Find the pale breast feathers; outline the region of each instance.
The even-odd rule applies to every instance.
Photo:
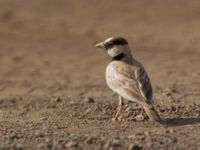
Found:
[[[110,81],[107,81],[114,86],[120,86],[120,88],[124,88],[129,90],[135,93],[137,93],[139,92],[137,80],[135,78],[135,74],[134,72],[136,68],[135,68],[130,65],[126,64],[123,62],[113,62],[108,69],[108,77],[110,74]]]
[[[121,84],[121,86],[130,90],[134,92],[137,92],[141,94],[141,95],[145,100],[146,101],[150,101],[152,100],[152,96],[153,94],[151,84],[148,76],[142,65],[138,63],[139,64],[134,65],[130,65],[123,62],[119,62],[117,63],[113,63],[113,68],[114,66],[115,70],[117,73],[118,80],[120,80]]]

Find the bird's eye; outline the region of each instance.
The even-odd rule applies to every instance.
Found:
[[[108,43],[105,45],[106,49],[109,49],[113,47],[115,45],[112,43]]]

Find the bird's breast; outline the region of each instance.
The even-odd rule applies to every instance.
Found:
[[[112,64],[111,62],[107,67],[106,70],[106,81],[108,85],[112,82],[117,79],[117,74],[116,70]]]
[[[128,83],[129,85],[129,83],[128,79],[133,80],[131,77],[133,74],[134,76],[134,72],[131,73],[130,70],[130,68],[128,64],[125,64],[119,61],[114,61],[112,62],[107,66],[106,71],[106,81],[108,85],[112,90],[116,91],[116,87],[117,88],[121,87],[122,83],[123,85]],[[124,78],[127,77],[126,79]]]
[[[130,79],[135,79],[135,75],[134,70],[135,72],[135,66],[128,64],[124,62],[118,61],[114,61],[112,62],[107,66],[106,71],[106,77],[110,78],[111,79],[115,79],[119,78],[119,74],[126,77]]]
[[[137,83],[134,78],[133,80],[131,73],[132,74],[134,75],[134,72],[130,72],[131,67],[128,64],[124,65],[125,64],[120,62],[116,61],[118,62],[112,62],[107,66],[106,71],[106,80],[107,84],[109,87],[110,88],[119,95],[128,100],[134,101],[132,96],[137,93],[139,92],[138,89]],[[130,93],[131,91],[132,95],[128,94],[129,91]]]

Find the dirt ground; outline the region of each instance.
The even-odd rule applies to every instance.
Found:
[[[91,0],[28,0],[0,0],[0,149],[55,149],[100,150],[104,149],[115,150],[156,150],[160,149],[171,150],[200,150],[200,47],[200,1],[196,0],[185,1],[181,0],[131,0],[103,1]],[[143,62],[153,84],[155,101],[161,117],[167,122],[164,126],[147,120],[141,122],[135,121],[134,117],[139,113],[140,109],[136,104],[130,103],[124,113],[124,121],[115,123],[111,120],[116,112],[118,97],[107,87],[104,77],[105,68],[111,59],[102,51],[94,48],[95,44],[111,36],[122,36],[128,39],[136,58]]]

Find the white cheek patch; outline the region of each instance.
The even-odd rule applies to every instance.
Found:
[[[122,48],[118,47],[114,47],[112,48],[107,51],[107,52],[110,57],[115,57],[123,53]]]

